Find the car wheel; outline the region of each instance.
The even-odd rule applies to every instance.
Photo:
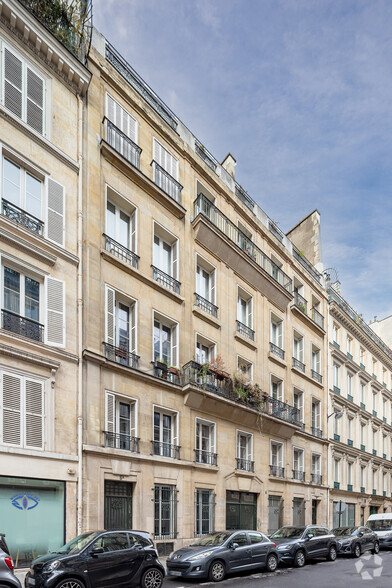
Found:
[[[58,583],[55,588],[84,588],[84,584],[79,580],[74,578],[66,578]]]
[[[377,554],[378,554],[380,549],[379,543],[377,540],[374,544],[374,548],[372,549],[372,553]]]
[[[335,561],[337,556],[337,551],[335,546],[331,546],[328,553],[327,560],[331,561]]]
[[[303,550],[298,550],[295,555],[294,559],[294,563],[293,561],[295,567],[303,567],[305,564],[305,554]]]
[[[141,582],[141,588],[161,588],[163,581],[163,574],[161,570],[157,568],[150,568],[143,574]]]
[[[355,544],[353,551],[353,555],[355,558],[359,558],[361,554],[361,549],[359,543]]]
[[[270,554],[267,558],[266,566],[266,570],[269,572],[273,572],[276,571],[278,564],[278,559],[276,555],[274,554]]]
[[[224,564],[220,561],[216,561],[211,564],[209,571],[209,580],[214,582],[218,582],[222,581],[225,577],[226,573]]]

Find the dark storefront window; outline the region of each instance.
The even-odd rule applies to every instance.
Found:
[[[132,529],[132,484],[125,482],[105,481],[105,494],[104,517],[104,526],[106,530],[128,529]]]
[[[297,527],[300,526],[304,526],[305,522],[305,504],[303,499],[301,498],[294,498],[293,501],[293,526]]]
[[[351,526],[355,526],[355,503],[348,503],[345,510],[340,516],[340,522],[339,519],[339,513],[336,512],[336,507],[338,504],[338,502],[333,502],[333,527],[336,528],[340,526],[343,527]]]
[[[315,525],[317,524],[317,514],[318,504],[318,500],[313,499],[312,502],[312,524]]]
[[[257,529],[257,495],[258,494],[232,491],[226,491],[226,527],[228,530],[245,529]]]

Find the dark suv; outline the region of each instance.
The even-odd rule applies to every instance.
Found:
[[[325,527],[310,525],[311,526],[295,527],[286,526],[281,528],[271,535],[270,538],[277,546],[281,562],[289,563],[297,567],[301,567],[305,564],[307,560],[324,557],[331,561],[335,561],[337,554],[337,544],[335,536]]]
[[[141,531],[122,531],[98,531],[83,534],[70,541],[56,552],[40,556],[33,561],[25,579],[25,587],[44,588],[97,588],[107,586],[126,587],[141,586],[145,588],[160,588],[165,574],[164,568],[160,562],[152,541],[148,533]]]
[[[15,588],[21,588],[20,581],[15,577],[14,572],[14,565],[7,545],[5,539],[5,535],[0,533],[0,588],[3,586]]]

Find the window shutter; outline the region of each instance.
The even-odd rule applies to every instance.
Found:
[[[174,445],[178,445],[178,416],[177,414],[173,414],[172,417],[172,444]]]
[[[47,178],[47,212],[46,233],[48,239],[64,247],[65,210],[65,190],[63,186],[51,178]]]
[[[131,215],[130,220],[130,247],[132,252],[137,253],[137,249],[136,230],[136,211]]]
[[[22,442],[21,423],[22,397],[21,384],[22,382],[20,377],[3,372],[2,385],[3,424],[3,443],[7,443],[21,446]]]
[[[26,379],[26,393],[25,416],[25,442],[27,447],[43,448],[44,436],[44,426],[43,428],[44,418],[43,401],[44,397],[43,388],[43,383],[32,380]]]
[[[172,248],[172,277],[173,277],[178,280],[178,242],[177,240],[173,243]]]
[[[51,345],[64,346],[65,344],[65,284],[63,281],[50,277],[46,277],[46,303],[47,307],[46,334],[46,343]]]
[[[22,77],[23,73],[22,61],[15,56],[6,47],[4,50],[4,105],[16,115],[22,119]]]
[[[283,324],[281,321],[277,326],[277,346],[281,349],[283,349],[283,330],[282,326]]]
[[[215,270],[213,270],[210,274],[210,302],[214,304],[216,304],[215,299],[215,294],[216,296],[215,289],[215,281],[216,283],[215,276]]]
[[[305,339],[301,338],[298,340],[298,344],[299,348],[298,347],[299,354],[299,358],[301,362],[303,362],[304,356],[303,352],[304,350],[304,340]]]
[[[27,92],[26,115],[26,123],[40,133],[43,134],[44,110],[44,82],[39,76],[28,67],[27,68]]]
[[[115,433],[115,395],[111,393],[106,392],[106,396],[105,419],[105,430],[111,433]]]
[[[253,300],[251,297],[248,301],[248,327],[252,329],[253,327]]]
[[[130,408],[130,435],[134,437],[136,437],[136,406],[137,406],[135,402],[132,402]]]
[[[105,313],[106,317],[105,319],[106,327],[105,338],[105,342],[113,346],[115,345],[115,290],[107,285],[105,287]]]
[[[136,303],[134,303],[130,308],[130,328],[131,332],[130,333],[131,353],[136,353],[137,347],[137,335],[136,314]]]
[[[210,425],[209,430],[209,435],[210,449],[209,449],[211,453],[215,453],[215,425]]]
[[[178,352],[177,331],[177,325],[174,325],[171,329],[171,343],[172,347],[171,352],[171,364],[174,366],[178,366],[178,358],[177,356]]]

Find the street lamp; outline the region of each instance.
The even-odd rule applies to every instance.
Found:
[[[335,419],[339,419],[343,417],[344,415],[345,414],[341,411],[337,411],[339,412],[334,411],[329,415],[327,417],[327,421],[330,417],[335,416]]]

